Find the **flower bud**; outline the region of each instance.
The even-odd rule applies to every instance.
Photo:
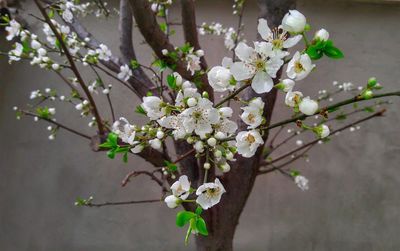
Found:
[[[187,143],[192,144],[194,143],[194,138],[193,137],[189,137],[186,139]]]
[[[368,88],[370,88],[374,87],[377,83],[377,82],[376,78],[373,77],[369,79],[367,84]]]
[[[221,139],[225,139],[226,138],[226,134],[222,132],[218,132],[215,134],[215,138],[221,140]]]
[[[200,57],[204,56],[204,51],[200,49],[196,51],[195,54]]]
[[[216,158],[220,158],[222,156],[222,152],[220,150],[216,150],[215,152],[214,150],[214,155]]]
[[[200,153],[204,151],[204,145],[202,141],[197,141],[194,146],[195,150]]]
[[[228,151],[226,154],[226,159],[232,161],[234,158],[234,154],[232,152]]]
[[[175,82],[177,86],[181,86],[183,81],[182,77],[179,73],[175,72],[174,71],[173,75],[175,78]]]
[[[177,197],[174,195],[171,195],[167,196],[164,200],[164,201],[167,205],[168,207],[172,209],[177,207],[180,204],[181,200]]]
[[[308,97],[306,97],[300,102],[299,107],[299,109],[303,114],[308,115],[312,115],[316,113],[318,109],[318,104],[316,101],[312,100]]]
[[[371,90],[367,90],[362,94],[362,98],[365,99],[371,99],[373,96],[373,92]]]
[[[164,132],[160,130],[158,130],[156,134],[156,136],[158,139],[162,139],[164,136]]]
[[[290,10],[284,17],[282,21],[282,25],[283,29],[289,32],[298,33],[300,33],[304,31],[306,24],[306,19],[304,15],[298,11],[296,10]]]
[[[202,94],[202,97],[208,99],[209,99],[209,95],[208,92],[204,91]]]
[[[166,56],[168,54],[168,50],[166,49],[162,49],[162,55]]]
[[[161,139],[155,138],[157,139],[153,139],[149,141],[149,143],[152,148],[157,150],[161,148],[162,144],[163,143],[159,140]]]
[[[204,163],[203,167],[205,167],[203,168],[207,170],[210,169],[211,166],[210,163],[206,162],[207,163]]]
[[[315,34],[314,40],[315,38],[315,40],[326,41],[329,39],[329,33],[328,31],[324,29],[322,29],[318,30]]]
[[[224,163],[221,165],[220,166],[221,171],[225,173],[229,172],[231,168],[229,164],[225,162],[226,163]]]
[[[282,81],[282,82],[274,86],[276,87],[276,88],[285,92],[289,92],[292,91],[293,87],[295,86],[295,82],[291,79],[285,79],[283,80]]]
[[[214,147],[216,145],[217,141],[215,138],[212,137],[207,140],[207,144],[212,147]]]
[[[192,107],[196,105],[197,104],[197,100],[194,98],[192,97],[187,100],[187,105],[190,107]]]
[[[328,126],[324,124],[321,124],[321,125],[314,128],[313,129],[314,132],[321,138],[325,138],[329,136],[330,134],[330,130]]]

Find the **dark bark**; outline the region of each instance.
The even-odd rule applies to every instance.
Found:
[[[260,147],[254,157],[248,158],[238,157],[236,162],[232,163],[232,167],[231,171],[223,176],[221,181],[227,192],[223,195],[220,203],[216,206],[204,212],[204,216],[210,233],[208,237],[198,236],[196,239],[197,250],[202,251],[226,251],[233,250],[233,239],[239,220],[241,214],[253,187],[258,171],[262,153],[262,147]],[[295,8],[295,0],[286,0],[282,1],[274,0],[259,0],[258,2],[260,9],[260,17],[267,19],[270,26],[274,27],[279,25],[284,15],[289,10]],[[269,125],[272,115],[277,94],[276,88],[264,95],[258,95],[249,88],[244,95],[245,100],[257,96],[261,96],[265,103],[264,115]],[[274,82],[278,83],[282,72],[280,70]],[[265,143],[267,140],[268,134],[263,136]],[[242,124],[241,129],[246,128]]]

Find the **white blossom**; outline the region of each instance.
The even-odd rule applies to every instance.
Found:
[[[213,130],[211,125],[216,124],[219,120],[219,113],[217,109],[213,108],[213,103],[207,99],[204,98],[200,98],[197,105],[189,108],[183,111],[182,114],[184,117],[183,125],[188,133],[194,132],[202,138],[205,138],[206,134],[212,132]]]
[[[147,97],[143,97],[143,101],[142,106],[150,120],[155,120],[159,119],[165,115],[165,107],[163,107],[164,102],[158,97],[154,96],[149,96]]]
[[[262,124],[263,118],[262,114],[263,116],[264,103],[259,96],[249,102],[249,105],[241,108],[243,112],[240,117],[241,117],[242,121],[246,123],[248,125],[248,129],[253,129],[257,127]]]
[[[306,97],[302,99],[302,100],[299,104],[299,108],[300,112],[301,112],[306,115],[313,115],[317,112],[318,108],[318,103],[310,98],[311,97]]]
[[[22,53],[23,55],[23,48],[22,44],[18,43],[15,43],[15,49],[11,50],[9,53],[9,60],[12,61],[19,61],[21,58]]]
[[[167,205],[168,207],[172,209],[177,207],[181,202],[181,199],[180,199],[174,195],[171,195],[167,196],[164,200],[164,201]]]
[[[244,157],[249,158],[253,156],[256,152],[258,147],[264,143],[264,142],[259,132],[255,130],[250,130],[252,131],[243,131],[238,133],[236,137],[236,145],[238,153]]]
[[[329,39],[329,33],[328,31],[324,29],[319,29],[321,30],[318,30],[315,34],[314,38],[315,40],[326,41]]]
[[[289,34],[284,30],[280,28],[276,28],[272,30],[269,27],[266,19],[259,19],[258,22],[258,26],[257,28],[260,35],[264,40],[272,44],[273,46],[274,51],[280,55],[280,57],[283,57],[288,55],[290,53],[281,50],[286,49],[293,47],[302,39],[302,35],[296,35],[292,37],[289,37]]]
[[[299,104],[303,95],[301,92],[297,91],[290,91],[286,94],[285,99],[285,104],[290,107],[294,107]]]
[[[96,49],[96,53],[98,54],[98,58],[101,60],[108,61],[111,59],[112,54],[111,52],[106,45],[102,44],[101,45],[100,43],[99,48]]]
[[[259,94],[268,92],[272,89],[274,84],[272,78],[275,78],[277,72],[283,64],[283,60],[275,55],[272,44],[265,42],[254,42],[255,49],[248,46],[241,41],[235,49],[236,55],[242,61],[233,63],[230,69],[234,77],[238,81],[252,79],[251,84],[254,91]]]
[[[309,56],[305,53],[300,55],[300,52],[296,52],[295,54],[288,64],[287,70],[287,74],[291,79],[295,79],[297,81],[301,80],[308,76],[308,75],[315,66],[312,62]]]
[[[196,71],[197,71],[201,70],[200,61],[200,57],[196,55],[192,54],[188,54],[186,57],[187,65],[187,70],[191,72],[191,75],[194,75]]]
[[[113,123],[112,130],[112,132],[116,134],[122,141],[123,142],[132,145],[136,145],[140,142],[136,141],[135,142],[136,132],[136,128],[135,126],[130,124],[126,118],[121,117],[121,118]]]
[[[231,84],[232,76],[230,70],[224,67],[220,66],[215,66],[207,74],[210,85],[212,86],[215,92],[223,92],[228,90],[232,91],[235,87],[234,83],[233,85]]]
[[[214,182],[215,183],[204,183],[203,185],[199,186],[195,194],[199,196],[196,200],[196,202],[205,210],[206,210],[219,203],[221,199],[222,195],[222,194],[226,192],[225,189],[222,184],[217,177]]]
[[[224,43],[225,47],[229,50],[233,50],[235,47],[235,41],[237,34],[234,28],[230,27],[226,32],[224,36]]]
[[[120,71],[117,76],[120,80],[127,81],[129,80],[132,75],[132,72],[130,68],[127,64],[120,66]]]
[[[295,178],[295,182],[298,187],[302,190],[304,191],[309,189],[308,182],[309,182],[308,179],[303,176],[299,175],[298,174]]]
[[[185,175],[181,175],[183,176],[180,176],[179,180],[174,182],[171,186],[171,190],[173,195],[183,200],[187,199],[190,193],[189,194],[190,188],[190,183],[187,176]]]
[[[182,114],[177,114],[179,115],[174,115],[162,117],[161,119],[157,120],[158,124],[163,127],[169,129],[173,129],[172,133],[175,139],[182,139],[188,134],[183,124],[183,120],[184,118]]]
[[[19,36],[21,29],[21,25],[14,19],[9,22],[9,26],[8,26],[5,28],[8,34],[7,34],[6,38],[9,42],[10,41],[16,37]]]
[[[290,10],[284,17],[282,21],[282,28],[287,31],[290,32],[296,33],[300,33],[304,31],[306,24],[306,19],[304,15],[298,11],[296,10]]]

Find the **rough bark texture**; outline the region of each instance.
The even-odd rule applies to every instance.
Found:
[[[223,196],[221,202],[216,206],[208,210],[206,210],[204,214],[210,234],[206,237],[200,236],[196,237],[197,250],[202,251],[228,251],[233,250],[233,239],[237,225],[238,225],[240,216],[253,187],[256,177],[262,151],[261,146],[254,157],[250,158],[244,158],[239,156],[234,164],[230,172],[224,175],[222,182],[227,191]],[[274,27],[279,25],[285,13],[289,10],[295,8],[295,0],[286,0],[282,1],[274,0],[259,0],[258,2],[260,9],[260,17],[267,19],[270,26]],[[264,115],[268,123],[270,122],[276,98],[277,92],[274,88],[272,91],[261,96],[265,103],[265,108]],[[244,95],[246,100],[257,96],[250,88]],[[281,70],[274,81],[277,84],[281,75]],[[264,135],[264,141],[268,139],[268,135]],[[245,126],[241,125],[242,129]]]

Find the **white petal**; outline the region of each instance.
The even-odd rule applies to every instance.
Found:
[[[235,52],[238,58],[242,61],[246,61],[250,58],[254,51],[254,49],[250,47],[243,42],[240,42],[235,49]]]
[[[275,78],[278,71],[282,66],[284,62],[283,60],[277,57],[272,57],[267,63],[266,70],[269,75],[273,78]]]
[[[287,40],[283,42],[283,47],[286,48],[290,48],[294,46],[302,39],[302,35],[296,35],[296,36],[288,38]]]
[[[250,79],[254,74],[254,68],[242,62],[235,62],[231,67],[231,69],[230,69],[233,76],[237,81],[241,81],[243,80]]]
[[[258,26],[257,28],[258,32],[260,35],[264,40],[268,40],[268,38],[271,34],[271,31],[269,27],[266,19],[259,19],[258,22]]]
[[[256,74],[252,81],[252,83],[251,85],[254,91],[259,94],[269,92],[273,87],[273,82],[271,78],[266,72],[260,71],[256,73]]]

